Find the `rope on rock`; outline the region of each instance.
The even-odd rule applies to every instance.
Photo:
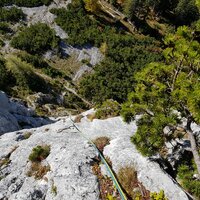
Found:
[[[98,153],[101,159],[101,160],[105,165],[108,172],[109,173],[112,180],[118,191],[120,195],[122,200],[127,200],[127,198],[118,182],[112,170],[107,162],[104,157],[96,146],[91,140],[92,139],[87,138],[83,132],[76,126],[74,121],[72,119],[70,115],[70,120],[72,121],[73,125],[76,129],[82,136],[84,138],[89,142],[91,143]]]

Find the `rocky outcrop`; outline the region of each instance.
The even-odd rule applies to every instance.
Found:
[[[77,131],[69,117],[59,118],[56,123],[37,128],[4,134],[0,138],[0,160],[8,159],[1,168],[0,175],[1,179],[0,184],[0,199],[25,200],[39,199],[58,200],[64,199],[73,200],[99,200],[99,187],[97,178],[92,172],[91,166],[97,155],[95,148],[89,144],[86,137],[92,140],[102,136],[110,137],[110,144],[106,146],[103,153],[110,158],[114,170],[116,174],[121,167],[132,166],[138,171],[138,178],[149,191],[158,191],[163,188],[169,200],[187,200],[188,198],[184,192],[168,174],[161,170],[158,164],[145,158],[136,150],[134,145],[130,141],[130,136],[135,132],[137,127],[134,122],[130,124],[124,123],[120,117],[117,117],[104,120],[98,120],[94,119],[92,122],[86,117],[90,112],[82,113],[83,116],[79,123],[75,125],[83,132],[84,136]],[[45,144],[50,145],[50,153],[45,161],[50,167],[50,171],[40,179],[36,179],[33,177],[28,177],[27,173],[30,167],[30,162],[28,158],[32,150],[36,146]],[[27,140],[23,137],[28,132],[32,134]]]
[[[29,128],[38,127],[53,122],[52,120],[46,119],[39,117],[37,117],[32,109],[26,107],[22,104],[18,102],[13,100],[9,100],[5,93],[1,91],[0,92],[0,135],[4,133],[18,130],[24,128]]]

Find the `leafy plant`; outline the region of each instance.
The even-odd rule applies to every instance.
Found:
[[[33,149],[30,155],[29,156],[29,160],[33,162],[41,162],[43,160],[49,155],[50,151],[50,147],[49,145],[45,145],[41,146],[39,145],[34,148]]]
[[[116,101],[110,100],[106,100],[96,111],[95,116],[99,119],[105,119],[111,117],[115,117],[119,115],[120,113],[120,108],[121,110],[120,104]]]

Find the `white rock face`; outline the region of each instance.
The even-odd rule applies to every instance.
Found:
[[[18,132],[8,133],[2,136],[0,140],[0,160],[4,157],[16,146],[19,146],[10,156],[11,163],[8,166],[1,170],[1,177],[5,177],[0,182],[0,196],[6,198],[14,200],[20,200],[45,199],[49,200],[53,199],[60,200],[64,199],[73,200],[80,200],[84,199],[89,200],[99,200],[99,190],[96,176],[92,174],[91,163],[96,155],[97,155],[95,150],[92,146],[88,145],[86,140],[84,139],[72,128],[67,129],[66,131],[60,132],[58,130],[64,127],[71,125],[71,121],[67,118],[66,120],[62,120],[53,125],[46,126],[36,129],[28,130],[28,131],[33,133],[29,139],[16,142],[18,137],[27,131],[25,130]],[[27,177],[26,174],[30,163],[28,163],[28,157],[33,147],[37,146],[39,144],[47,144],[51,146],[51,151],[49,156],[47,157],[46,162],[50,165],[51,171],[41,180],[36,180],[32,177]],[[52,193],[53,184],[57,189],[57,195]]]
[[[1,91],[0,92],[0,135],[4,133],[18,130],[25,127],[29,128],[38,127],[53,122],[53,121],[39,117],[35,117],[35,114],[33,110],[24,106],[25,105],[20,104],[20,103],[9,100],[5,93]]]
[[[97,153],[94,147],[89,144],[86,138],[75,129],[71,120],[66,117],[62,117],[58,122],[38,128],[28,130],[32,133],[31,137],[25,140],[18,140],[27,130],[23,130],[19,132],[14,132],[5,134],[0,137],[0,160],[8,155],[11,162],[0,171],[2,179],[0,182],[0,197],[12,200],[30,200],[34,199],[59,200],[86,200],[99,200],[99,187],[97,177],[92,173],[91,164]],[[105,120],[95,120],[91,123],[85,116],[80,123],[75,124],[83,132],[85,136],[93,140],[98,137],[106,136],[111,139],[110,145],[106,146],[103,153],[110,158],[115,172],[117,173],[120,168],[126,166],[134,166],[138,172],[138,178],[148,190],[155,191],[164,190],[167,197],[171,200],[187,200],[188,198],[182,189],[164,172],[160,168],[156,163],[150,161],[139,154],[130,140],[130,136],[136,131],[136,127],[135,123],[125,124],[120,117],[112,118]],[[32,177],[27,177],[26,174],[30,164],[28,158],[34,146],[46,144],[51,146],[50,155],[46,158],[46,162],[50,165],[50,171],[40,180],[36,180]],[[57,196],[51,192],[54,185],[57,189]],[[91,112],[85,112],[84,116]],[[16,148],[13,152],[14,147]]]

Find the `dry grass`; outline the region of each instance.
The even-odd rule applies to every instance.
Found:
[[[94,112],[93,114],[90,114],[86,115],[87,119],[92,122],[96,117]]]
[[[112,168],[112,163],[111,159],[107,156],[106,155],[105,159],[109,166]]]
[[[6,166],[12,161],[8,158],[4,158],[0,160],[0,168],[4,166]]]
[[[66,59],[63,59],[56,57],[49,63],[51,66],[62,71],[66,73],[67,72],[71,73],[72,74],[73,74],[78,71],[80,67],[83,64],[77,60],[77,55],[75,54],[73,55],[72,55]]]
[[[41,162],[34,162],[30,164],[32,165],[31,166],[28,172],[27,171],[27,176],[32,177],[30,176],[34,176],[35,179],[42,179],[44,175],[46,175],[47,172],[50,171],[50,166],[48,165],[42,165]]]
[[[82,118],[85,116],[82,115],[77,115],[74,120],[75,123],[80,123]]]
[[[105,146],[109,144],[110,144],[110,139],[107,137],[98,137],[100,138],[96,138],[93,142],[102,154],[103,151]]]
[[[114,186],[112,181],[111,178],[103,176],[101,172],[101,170],[98,163],[95,163],[92,167],[92,169],[93,173],[97,176],[99,184],[100,190],[100,199],[103,200],[111,200],[109,199],[116,200],[121,200],[119,193],[117,192],[115,187]]]
[[[133,167],[124,167],[126,168],[121,168],[118,173],[117,177],[122,187],[126,192],[129,198],[135,200],[136,198],[139,200],[149,200],[150,198],[150,192],[146,190],[142,184],[138,181],[137,177],[137,173]]]

